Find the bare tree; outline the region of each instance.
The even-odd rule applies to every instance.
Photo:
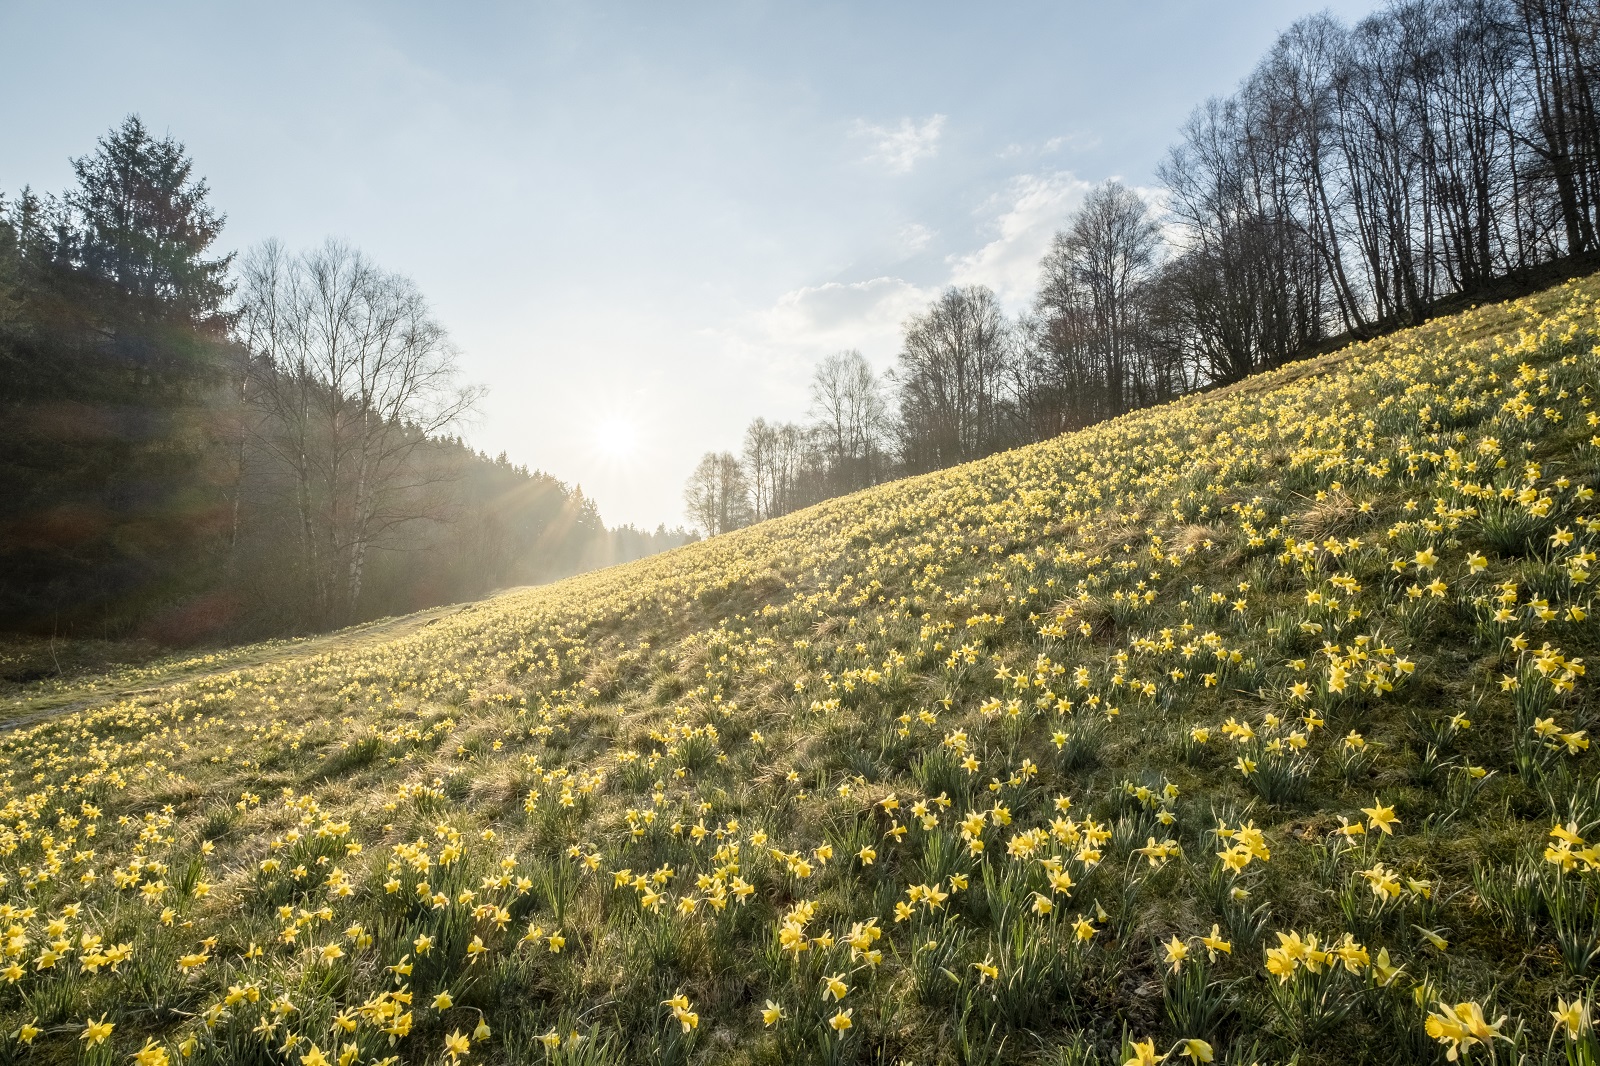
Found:
[[[1137,194],[1112,180],[1092,189],[1066,229],[1058,233],[1041,265],[1042,276],[1031,334],[1044,357],[1030,360],[1035,375],[1043,378],[1042,385],[1053,390],[1063,408],[1060,429],[1110,417],[1160,397],[1164,383],[1153,371],[1146,344],[1146,302],[1161,244],[1160,231],[1147,205]]]
[[[715,453],[707,452],[691,474],[685,489],[686,516],[709,537],[748,525],[751,518],[750,485],[745,470],[736,457],[730,452]]]
[[[778,428],[759,416],[746,429],[742,457],[749,481],[753,517],[758,521],[780,514],[779,503]]]
[[[1522,66],[1531,104],[1529,120],[1519,136],[1537,161],[1539,173],[1552,186],[1568,255],[1591,250],[1600,244],[1600,98],[1600,5],[1593,0],[1515,0],[1516,15],[1522,32]]]
[[[1516,237],[1522,208],[1516,203],[1513,126],[1519,91],[1515,83],[1515,35],[1502,0],[1429,0],[1421,5],[1426,23],[1432,27],[1433,59],[1418,69],[1427,75],[1426,91],[1434,98],[1429,173],[1429,192],[1439,233],[1438,253],[1446,284],[1463,292],[1485,287],[1497,274],[1525,264],[1518,254],[1523,243]]]
[[[878,379],[861,353],[853,349],[839,352],[824,358],[815,370],[810,388],[814,429],[826,459],[831,493],[848,492],[874,483],[881,453],[883,437],[888,425],[888,413]]]
[[[1008,444],[1010,414],[1006,393],[1014,353],[1011,328],[993,292],[983,285],[948,289],[924,313],[907,320],[895,376],[900,402],[898,429],[903,460],[910,469],[933,469],[983,456]]]
[[[1165,276],[1167,323],[1183,321],[1213,381],[1233,378],[1307,349],[1335,323],[1354,335],[1421,319],[1442,295],[1481,289],[1501,274],[1551,257],[1595,248],[1592,197],[1581,191],[1600,174],[1600,116],[1591,86],[1600,48],[1600,4],[1592,0],[1396,0],[1350,29],[1324,13],[1295,22],[1232,97],[1208,101],[1190,118],[1161,173],[1167,186],[1179,253]]]
[[[788,513],[827,496],[825,463],[820,457],[814,433],[792,421],[775,426],[773,462],[776,514]]]
[[[243,270],[241,330],[253,354],[257,380],[253,399],[266,410],[264,446],[290,470],[304,569],[309,580],[313,610],[322,624],[354,617],[370,552],[403,524],[440,514],[425,490],[434,474],[417,470],[408,460],[427,439],[459,421],[476,402],[478,391],[458,385],[455,350],[411,280],[383,271],[355,249],[331,240],[318,249],[293,257],[273,243],[253,251]]]
[[[1229,381],[1297,352],[1320,337],[1326,315],[1325,274],[1312,245],[1313,229],[1298,211],[1307,179],[1285,140],[1292,133],[1291,110],[1261,91],[1207,102],[1185,124],[1180,141],[1160,170],[1170,192],[1169,210],[1180,237],[1179,251],[1162,270],[1163,337],[1194,352],[1210,381]]]

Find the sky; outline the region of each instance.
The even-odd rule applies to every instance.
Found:
[[[221,243],[242,250],[274,236],[295,250],[338,236],[419,285],[460,350],[463,377],[488,393],[462,434],[473,446],[582,485],[609,524],[683,523],[682,484],[703,452],[737,448],[751,418],[803,419],[812,367],[830,352],[856,347],[881,371],[894,363],[902,323],[950,284],[988,284],[1013,312],[1028,306],[1043,251],[1090,186],[1111,177],[1148,191],[1184,117],[1208,96],[1230,93],[1284,27],[1321,8],[1353,22],[1373,4],[1287,0],[991,3],[877,2],[513,3],[89,3],[0,0],[0,39],[10,43],[0,71],[0,192],[66,189],[71,160],[130,112],[186,144],[228,222]]]

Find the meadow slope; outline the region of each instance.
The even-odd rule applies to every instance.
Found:
[[[357,1064],[535,1062],[1221,1062],[1597,1061],[1587,1014],[1600,951],[1600,791],[1590,744],[1591,587],[1600,535],[1600,280],[1457,316],[988,460],[880,487],[686,548],[358,637],[235,652],[23,692],[0,739],[0,1062]]]

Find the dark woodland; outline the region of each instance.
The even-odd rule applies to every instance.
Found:
[[[460,383],[455,349],[414,285],[335,241],[298,256],[270,244],[241,257],[218,250],[224,223],[183,146],[131,117],[74,164],[77,185],[58,197],[24,191],[0,203],[0,606],[0,626],[14,632],[113,639],[138,636],[169,645],[303,633],[483,595],[497,588],[550,580],[682,543],[680,531],[606,528],[592,499],[549,474],[475,452],[458,435],[478,393]]]

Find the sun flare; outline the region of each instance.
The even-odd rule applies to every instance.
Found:
[[[600,420],[596,425],[594,431],[594,442],[600,452],[614,459],[623,459],[630,458],[638,451],[639,439],[638,427],[630,419],[620,416],[609,416]]]

